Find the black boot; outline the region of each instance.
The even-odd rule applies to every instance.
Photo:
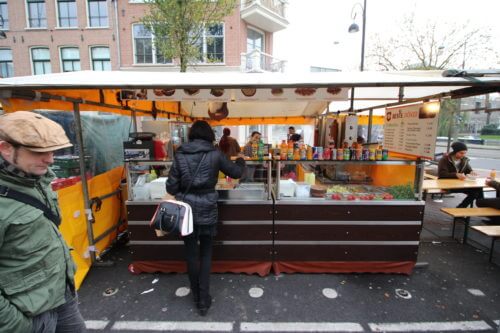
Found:
[[[193,298],[193,300],[197,308],[199,307],[200,299],[199,288],[195,288],[191,287],[191,291]]]
[[[209,294],[208,297],[205,299],[199,301],[198,306],[198,311],[201,316],[206,316],[206,315],[208,311],[211,306],[212,302],[212,298]]]

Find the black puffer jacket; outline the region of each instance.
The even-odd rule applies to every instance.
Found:
[[[182,145],[177,149],[174,161],[169,173],[166,188],[168,193],[175,196],[177,200],[182,200],[191,205],[193,212],[193,221],[195,225],[215,225],[218,220],[217,202],[218,198],[218,194],[215,189],[218,179],[218,174],[220,170],[229,177],[237,179],[241,177],[244,171],[245,163],[242,158],[236,160],[235,163],[231,162],[221,151],[216,149],[210,142],[203,140],[194,140],[190,142]],[[204,159],[189,191],[183,199],[183,193],[189,185],[200,161],[205,154]]]

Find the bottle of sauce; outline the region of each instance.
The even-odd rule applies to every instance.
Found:
[[[302,160],[306,160],[307,158],[307,150],[305,146],[303,145],[305,144],[301,144],[300,147],[300,159]]]
[[[257,159],[258,153],[258,143],[256,142],[252,142],[252,157],[253,159]]]
[[[306,154],[307,160],[313,160],[313,151],[311,146],[308,146],[307,148],[307,152]]]
[[[288,146],[285,140],[282,140],[280,148],[280,159],[282,160],[286,160],[287,158],[287,154]]]

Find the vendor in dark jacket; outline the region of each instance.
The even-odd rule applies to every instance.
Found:
[[[239,158],[233,163],[219,150],[214,147],[215,136],[213,131],[206,121],[196,121],[190,129],[188,136],[189,142],[182,145],[177,149],[174,161],[167,180],[166,187],[168,193],[192,206],[194,230],[192,234],[182,238],[185,245],[188,272],[192,294],[200,315],[205,316],[212,303],[212,299],[209,293],[209,280],[210,276],[213,238],[217,233],[218,211],[217,205],[218,194],[215,189],[220,171],[232,178],[237,179],[241,177],[245,167],[244,158]],[[190,192],[184,193],[191,182]],[[194,175],[199,163],[200,165],[198,173]]]
[[[490,207],[498,209],[500,209],[500,183],[492,179],[487,179],[485,183],[488,186],[493,187],[496,191],[496,198],[486,198],[478,199],[475,204],[479,207]],[[496,224],[500,224],[500,217],[491,217],[493,218],[489,218],[489,223]]]
[[[445,178],[454,178],[462,180],[465,180],[467,174],[475,175],[469,163],[469,159],[466,157],[467,151],[467,146],[461,142],[454,142],[451,146],[452,152],[443,156],[438,165],[438,176],[440,179]],[[477,189],[466,189],[452,190],[449,192],[460,193],[465,193],[467,196],[456,208],[464,208],[470,206],[474,201],[474,200],[483,198],[483,191],[481,187]]]

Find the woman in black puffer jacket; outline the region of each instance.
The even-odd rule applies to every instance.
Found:
[[[218,194],[215,189],[220,171],[232,178],[239,179],[243,173],[245,165],[244,158],[239,158],[233,163],[219,150],[214,147],[215,136],[213,131],[206,121],[196,121],[192,126],[188,136],[189,142],[180,146],[176,152],[175,158],[168,177],[166,188],[168,193],[192,206],[194,230],[192,234],[183,238],[186,251],[186,258],[191,289],[196,304],[201,315],[205,316],[212,302],[209,292],[209,280],[210,276],[213,238],[217,233],[218,211],[217,205]],[[189,192],[183,195],[192,181]],[[199,164],[199,172],[193,177]]]

